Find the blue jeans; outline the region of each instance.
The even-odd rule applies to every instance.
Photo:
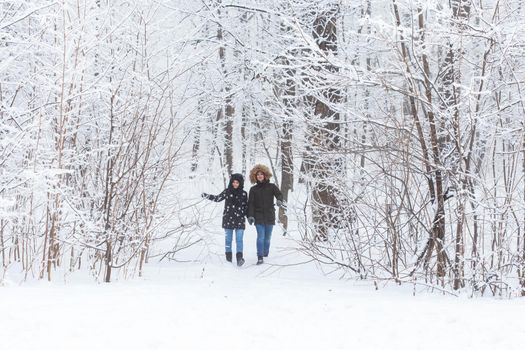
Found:
[[[271,236],[272,236],[273,225],[257,224],[255,226],[257,233],[257,256],[259,257],[264,256],[268,256],[269,253]]]
[[[225,229],[225,252],[230,253],[232,252],[232,238],[234,229]],[[241,253],[243,252],[243,239],[244,229],[235,229],[236,233],[236,252]]]

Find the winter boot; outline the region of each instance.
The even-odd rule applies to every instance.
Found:
[[[262,256],[258,256],[258,259],[256,265],[260,265],[263,264],[263,258]]]
[[[244,258],[243,257],[243,253],[241,252],[237,252],[236,254],[237,266],[242,266],[245,262]]]
[[[225,255],[226,255],[226,259],[228,262],[232,262],[232,252],[226,252]]]

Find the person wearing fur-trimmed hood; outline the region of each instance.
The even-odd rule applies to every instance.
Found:
[[[245,218],[247,213],[248,201],[247,193],[243,190],[244,184],[244,177],[240,174],[232,174],[227,188],[218,195],[214,195],[202,193],[202,197],[215,202],[219,202],[225,199],[225,204],[223,214],[222,226],[225,231],[225,255],[228,262],[232,262],[232,238],[234,229],[236,234],[236,257],[238,266],[242,266],[245,261],[243,257],[243,238],[245,227]]]
[[[272,174],[267,166],[260,164],[256,164],[252,169],[249,176],[251,183],[255,185],[250,188],[248,203],[248,221],[250,225],[254,223],[257,233],[257,249],[258,265],[263,263],[263,258],[269,255],[270,244],[273,227],[275,224],[275,217],[274,198],[278,199],[276,203],[279,207],[283,205],[283,197],[281,192],[275,184],[270,182]]]

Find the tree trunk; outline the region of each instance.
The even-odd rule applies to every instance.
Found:
[[[436,248],[437,260],[437,276],[441,278],[445,277],[445,270],[447,259],[444,249],[445,229],[444,191],[443,184],[443,175],[441,170],[435,170],[435,191],[437,207],[432,226],[432,238],[431,247]],[[435,115],[432,109],[432,84],[430,80],[431,73],[427,55],[425,52],[426,47],[424,35],[425,33],[425,27],[423,11],[419,9],[418,23],[421,36],[422,63],[424,76],[424,91],[428,108],[426,112],[430,128],[430,136],[432,151],[433,161],[436,167],[441,167],[440,146]],[[431,248],[427,255],[426,263],[428,264],[432,250]]]
[[[296,97],[296,89],[294,77],[296,73],[294,69],[288,68],[284,71],[287,77],[286,81],[286,85],[283,91],[284,93],[283,100],[285,111],[284,115],[284,120],[282,124],[281,151],[281,163],[282,167],[281,178],[281,190],[284,202],[288,204],[288,199],[289,191],[293,189],[294,174],[292,141],[293,137],[293,112],[296,107],[295,99]],[[281,207],[279,209],[279,221],[283,226],[286,231],[288,228],[288,219],[285,208]],[[283,64],[288,67],[290,63],[286,57]],[[285,28],[285,32],[289,32],[290,28]]]
[[[342,168],[343,163],[341,157],[336,155],[340,147],[340,139],[339,135],[340,129],[340,115],[323,101],[327,101],[331,104],[339,104],[342,99],[340,91],[334,88],[327,88],[321,92],[323,99],[314,97],[314,119],[309,128],[309,143],[310,149],[305,164],[311,182],[312,216],[315,232],[313,237],[325,241],[328,237],[328,229],[337,225],[339,219],[336,214],[339,205],[336,193],[336,188],[333,184],[335,179],[333,175],[345,173]],[[321,50],[327,55],[335,55],[337,51],[337,17],[339,13],[339,7],[335,4],[319,14],[314,23],[313,36]],[[334,66],[329,62],[323,62],[323,71],[328,74],[337,72],[338,68]]]
[[[197,170],[199,162],[199,153],[201,140],[201,124],[200,119],[196,121],[195,129],[194,127],[193,134],[192,159],[191,166],[191,171],[193,174]],[[201,117],[204,113],[202,106],[203,106],[203,101],[199,99],[198,112]]]
[[[230,176],[233,170],[233,118],[235,110],[232,102],[231,87],[228,76],[228,70],[226,66],[226,51],[224,43],[224,37],[222,25],[219,24],[217,35],[217,41],[222,44],[219,48],[219,57],[221,64],[224,82],[223,93],[225,98],[224,103],[221,109],[225,118],[224,123],[224,149],[223,153],[224,159],[224,163],[226,166],[227,175]],[[220,10],[218,14],[220,17]]]
[[[104,260],[105,265],[105,269],[104,282],[108,283],[111,282],[112,264],[112,248],[113,250],[111,238],[106,239],[106,250]]]

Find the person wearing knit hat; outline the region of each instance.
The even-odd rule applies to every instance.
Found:
[[[272,174],[266,165],[256,164],[250,172],[250,180],[254,186],[250,187],[248,203],[248,221],[250,225],[254,224],[257,232],[257,265],[263,264],[263,258],[269,255],[270,244],[273,227],[275,224],[275,217],[274,198],[277,199],[276,203],[279,207],[283,205],[283,197],[281,192],[275,184],[270,182]]]
[[[245,218],[247,213],[248,199],[247,193],[243,190],[244,184],[244,177],[240,174],[232,174],[227,188],[218,195],[214,195],[202,193],[202,197],[215,202],[219,202],[225,199],[225,204],[223,213],[222,226],[225,231],[225,254],[227,262],[232,262],[232,248],[233,232],[235,229],[236,245],[236,258],[238,266],[242,266],[245,261],[243,257],[243,238],[245,227]]]

